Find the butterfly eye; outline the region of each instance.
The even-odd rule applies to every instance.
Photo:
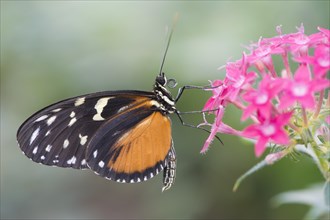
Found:
[[[174,79],[168,79],[167,82],[167,86],[170,88],[175,88],[177,85],[177,81]]]
[[[163,73],[159,75],[158,75],[156,79],[156,82],[163,86],[165,86],[167,84],[167,80],[165,76],[164,77],[164,73]]]

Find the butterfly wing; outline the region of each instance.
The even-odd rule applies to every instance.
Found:
[[[169,118],[158,111],[153,110],[153,108],[149,106],[152,102],[146,102],[142,105],[128,110],[116,116],[109,120],[100,127],[94,135],[89,144],[86,155],[88,166],[98,174],[105,178],[121,182],[137,182],[144,181],[158,174],[166,165],[166,160],[170,150],[172,142],[171,133],[171,122]]]
[[[88,144],[96,131],[113,116],[134,106],[145,100],[150,100],[154,93],[149,92],[135,91],[109,91],[107,92],[100,92],[72,98],[58,102],[43,109],[33,115],[22,124],[17,133],[17,139],[21,149],[25,155],[34,161],[42,164],[63,167],[70,167],[78,169],[88,168],[85,157]]]

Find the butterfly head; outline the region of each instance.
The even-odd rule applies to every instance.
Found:
[[[156,78],[156,84],[158,84],[164,87],[165,87],[167,83],[167,79],[164,73],[165,72],[161,72]]]

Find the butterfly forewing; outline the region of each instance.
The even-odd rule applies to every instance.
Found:
[[[20,146],[25,155],[34,161],[42,164],[63,167],[70,167],[80,169],[87,168],[86,157],[86,150],[90,140],[101,125],[105,123],[114,116],[126,111],[141,103],[145,99],[150,99],[154,94],[150,92],[130,91],[117,91],[113,92],[100,92],[72,98],[56,103],[45,108],[34,114],[22,124],[17,133],[17,139]]]

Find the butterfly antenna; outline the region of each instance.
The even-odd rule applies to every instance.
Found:
[[[176,13],[173,19],[172,29],[171,30],[169,34],[168,40],[166,46],[163,58],[162,59],[161,65],[159,73],[159,75],[162,75],[162,71],[165,61],[168,50],[171,40],[174,30],[176,24],[178,20],[179,15],[180,14]],[[167,28],[168,30],[168,27]]]

